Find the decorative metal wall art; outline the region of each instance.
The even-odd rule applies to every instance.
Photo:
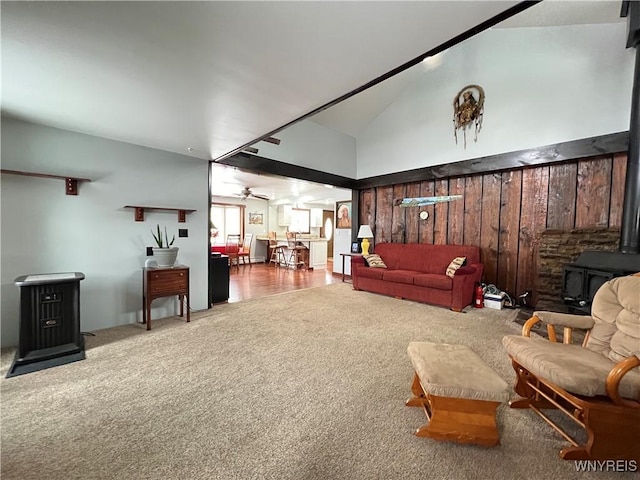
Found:
[[[477,136],[482,127],[482,123],[484,111],[484,106],[485,94],[483,88],[478,85],[468,85],[460,90],[454,99],[453,103],[454,115],[453,119],[454,125],[454,136],[457,145],[457,133],[458,129],[462,129],[464,140],[464,148],[466,148],[466,130],[474,126],[474,142],[477,142]]]
[[[410,198],[396,199],[394,203],[395,205],[403,208],[414,207],[426,206],[458,200],[464,197],[461,195],[449,195],[445,196],[419,197]]]

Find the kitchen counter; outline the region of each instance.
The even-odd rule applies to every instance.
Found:
[[[319,242],[327,242],[327,239],[322,237],[304,235],[300,235],[296,237],[296,241],[310,242],[308,241]],[[276,238],[276,241],[281,242],[286,242],[287,240],[286,235],[279,236],[279,234]],[[268,241],[268,236],[257,236],[256,239],[262,241]]]
[[[328,255],[327,254],[327,238],[317,237],[307,235],[304,235],[296,237],[296,241],[301,243],[309,248],[309,269],[320,268],[326,268]],[[276,241],[279,245],[288,246],[288,242],[285,235],[281,236],[277,236]],[[257,236],[255,240],[259,241],[268,242],[268,236]],[[289,256],[288,252],[285,252],[286,258]]]

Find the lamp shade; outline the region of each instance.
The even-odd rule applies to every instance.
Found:
[[[369,225],[360,225],[358,233],[357,238],[373,238],[374,236],[372,231]]]

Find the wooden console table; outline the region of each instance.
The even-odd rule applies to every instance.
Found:
[[[186,321],[190,323],[189,278],[189,266],[177,265],[172,267],[147,267],[143,268],[143,318],[142,323],[147,325],[147,330],[151,330],[151,314],[150,307],[153,300],[158,298],[177,295],[179,297],[180,309],[180,317],[183,317],[184,313],[183,299],[186,297],[187,308],[186,317]]]

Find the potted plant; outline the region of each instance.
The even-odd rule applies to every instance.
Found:
[[[156,233],[152,229],[152,234],[156,242],[157,246],[152,248],[154,257],[159,267],[169,267],[174,265],[176,260],[179,248],[177,247],[172,247],[175,240],[175,234],[169,242],[166,226],[164,228],[164,236],[158,223]]]

